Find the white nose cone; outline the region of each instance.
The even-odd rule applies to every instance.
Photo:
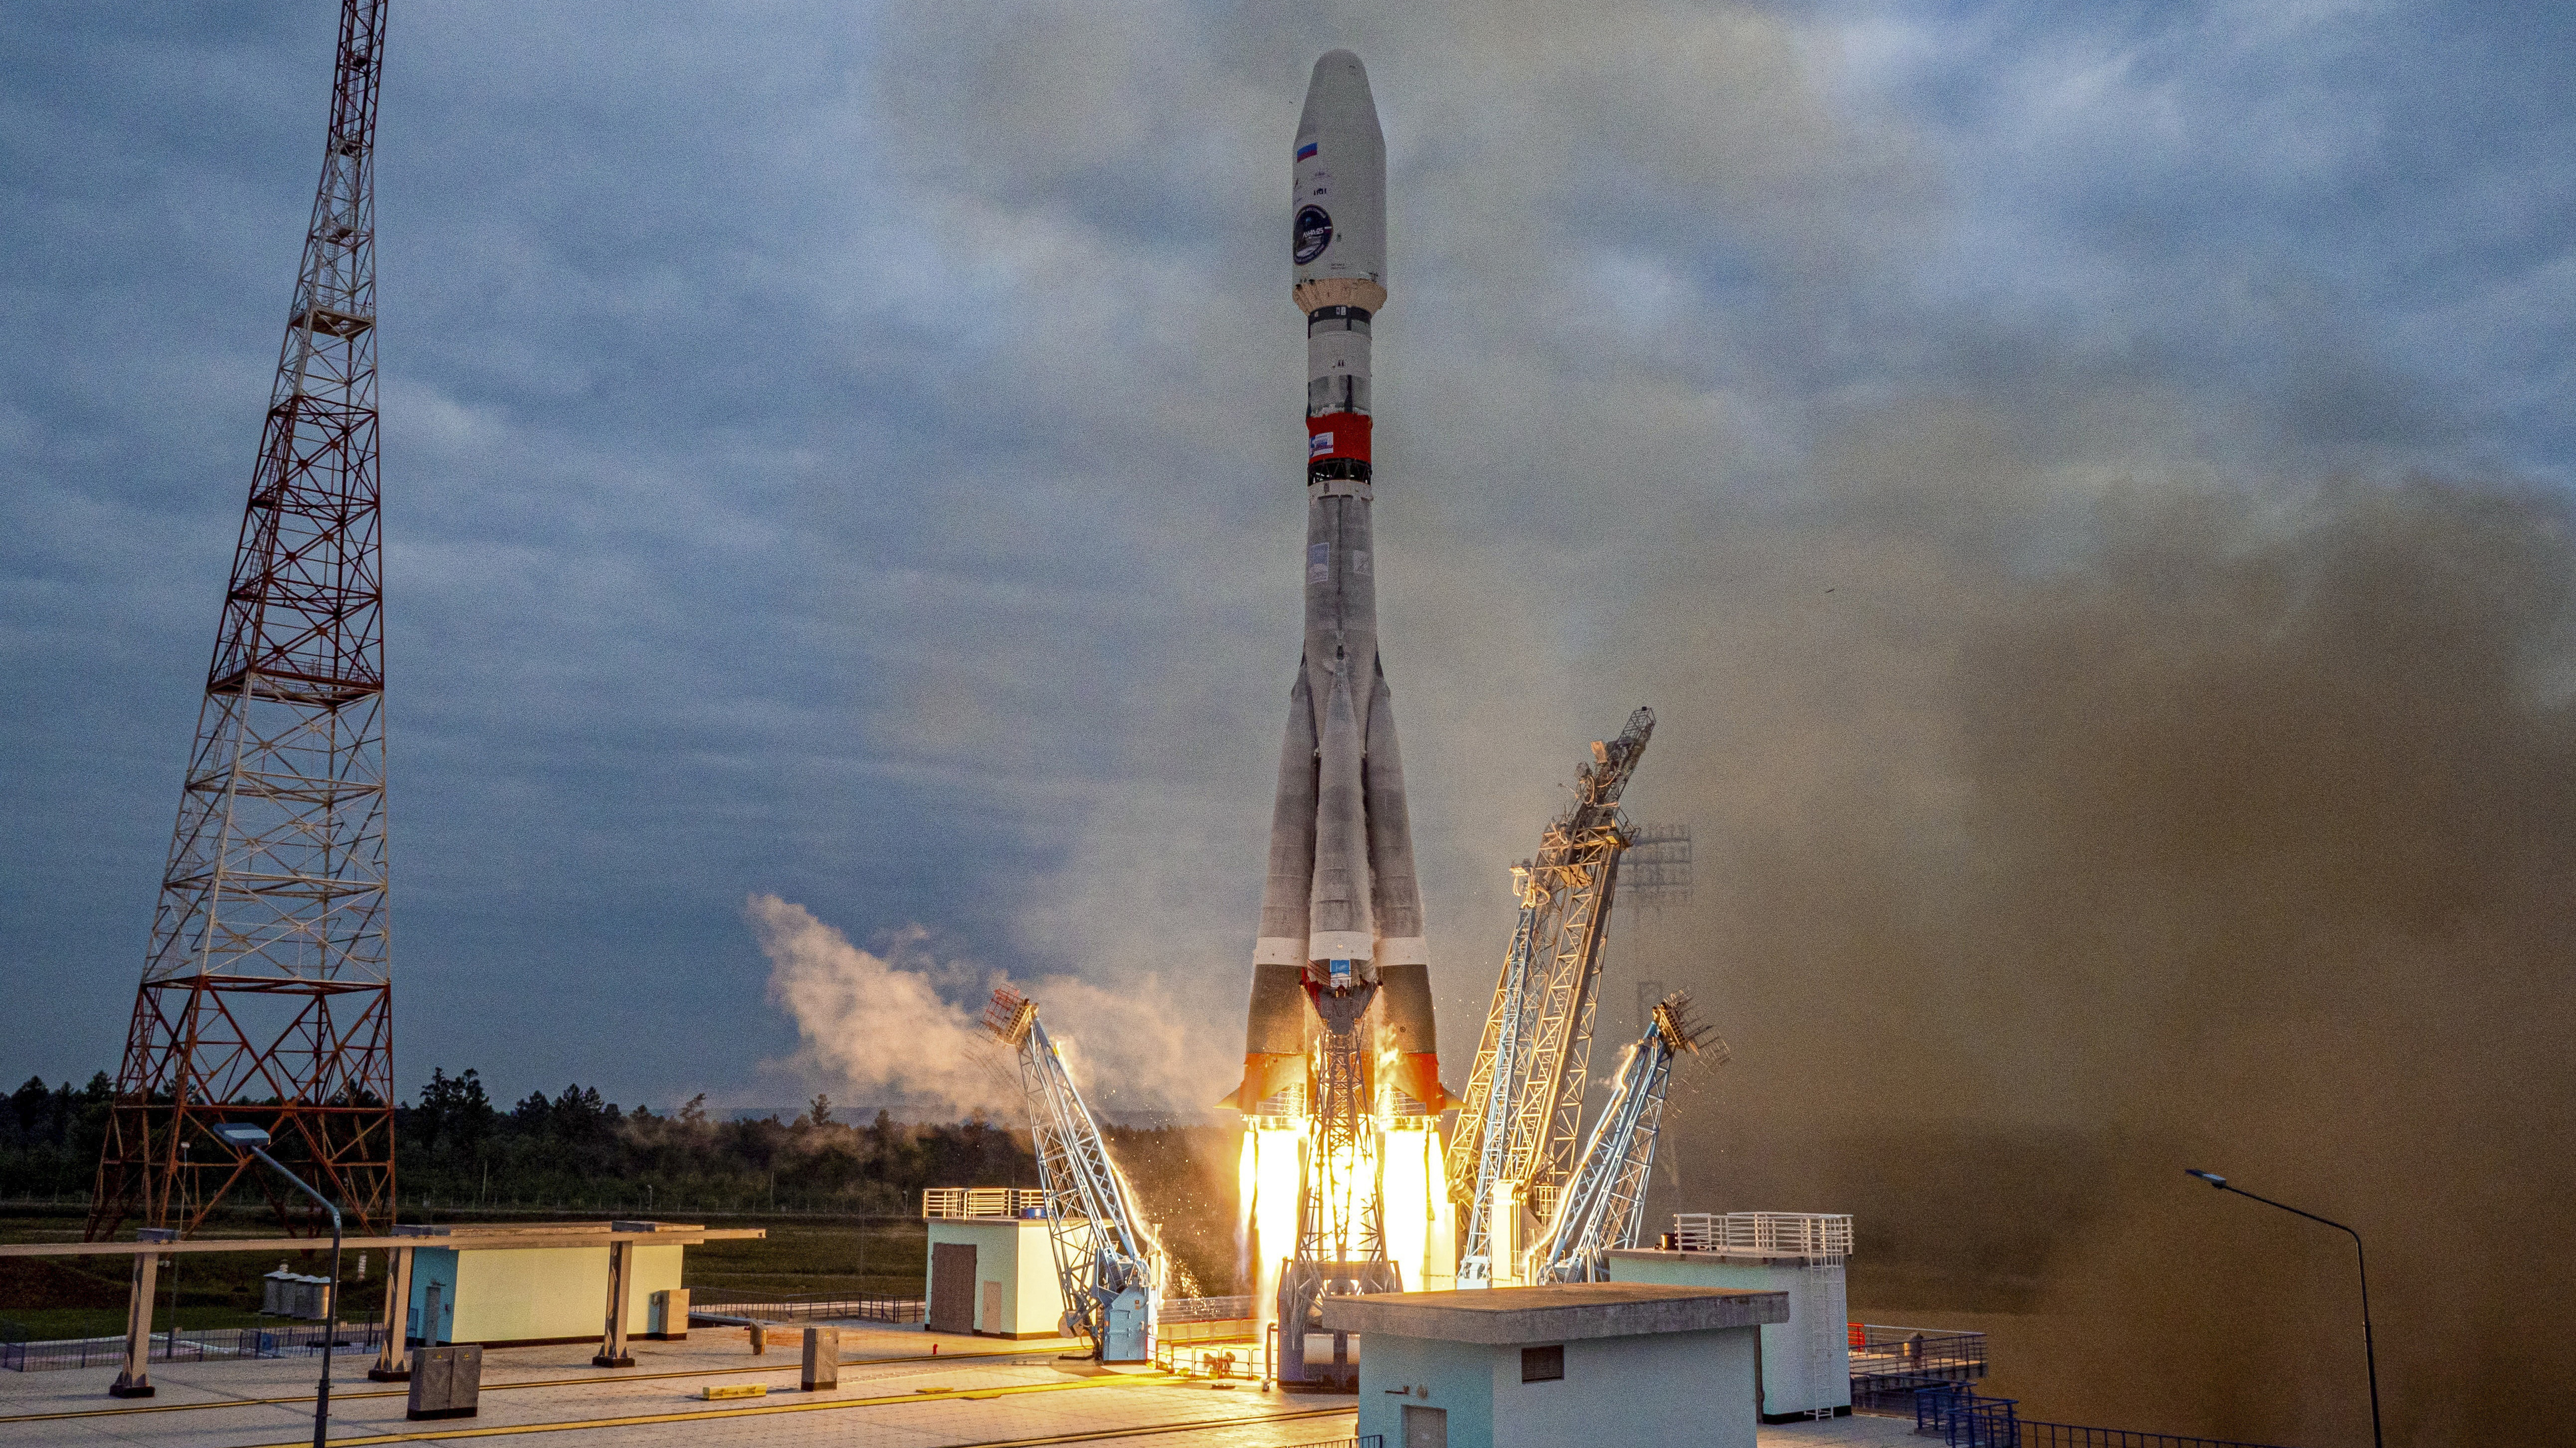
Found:
[[[1385,145],[1365,70],[1355,53],[1337,49],[1322,56],[1315,65],[1296,136],[1293,241],[1294,280],[1301,287],[1316,281],[1357,282],[1385,286]]]

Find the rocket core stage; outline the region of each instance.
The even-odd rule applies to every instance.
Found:
[[[1451,1103],[1439,1080],[1427,948],[1391,700],[1378,652],[1371,535],[1370,325],[1385,301],[1385,145],[1365,72],[1357,56],[1337,49],[1317,61],[1296,134],[1292,242],[1295,300],[1307,319],[1309,370],[1304,653],[1292,692],[1277,787],[1266,885],[1255,949],[1244,1080],[1226,1105],[1264,1116],[1298,1115],[1313,1098],[1310,1023],[1344,1031],[1375,1004],[1375,1043],[1361,1059],[1392,1068],[1393,1116],[1432,1115]]]

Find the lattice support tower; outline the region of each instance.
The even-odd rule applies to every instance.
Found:
[[[1548,1221],[1577,1152],[1603,946],[1629,827],[1617,804],[1653,732],[1654,714],[1641,706],[1615,740],[1593,743],[1593,761],[1578,770],[1575,801],[1546,827],[1538,855],[1514,870],[1520,911],[1482,1036],[1448,1160],[1451,1194],[1468,1219],[1457,1279],[1461,1287],[1489,1285],[1516,1265],[1511,1245],[1522,1211]]]
[[[1028,1108],[1052,1249],[1070,1325],[1105,1363],[1151,1362],[1160,1297],[1162,1253],[1151,1230],[1137,1210],[1133,1190],[1115,1164],[1097,1124],[1040,1020],[1036,1003],[1005,987],[996,991],[982,1021],[988,1031],[1016,1052]]]
[[[1301,1175],[1298,1244],[1281,1272],[1278,1306],[1280,1378],[1286,1382],[1312,1381],[1304,1350],[1307,1333],[1321,1328],[1321,1303],[1326,1296],[1402,1291],[1400,1271],[1387,1252],[1383,1227],[1381,1117],[1361,1023],[1371,998],[1366,991],[1315,994],[1322,1027],[1316,1051],[1315,1092]],[[1346,1335],[1336,1332],[1330,1382],[1345,1388],[1356,1382]]]
[[[1608,1252],[1637,1245],[1671,1073],[1684,1055],[1698,1056],[1712,1064],[1723,1064],[1728,1049],[1693,1020],[1687,995],[1677,991],[1652,1007],[1649,1028],[1626,1051],[1612,1093],[1544,1230],[1530,1250],[1521,1279],[1530,1282],[1598,1282],[1608,1280]]]
[[[138,1214],[148,1225],[192,1231],[245,1175],[292,1230],[318,1230],[322,1220],[293,1190],[205,1132],[216,1121],[250,1121],[269,1130],[277,1156],[343,1205],[353,1232],[377,1232],[392,1222],[395,1184],[377,427],[372,149],[386,0],[344,0],[324,160],[120,1073],[86,1233],[97,1240]]]

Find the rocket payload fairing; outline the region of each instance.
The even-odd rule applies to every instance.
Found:
[[[1374,1005],[1375,1047],[1363,1059],[1391,1059],[1396,1115],[1433,1115],[1451,1102],[1439,1079],[1427,946],[1389,688],[1378,654],[1373,570],[1370,363],[1371,321],[1385,303],[1385,147],[1364,68],[1356,54],[1336,49],[1315,65],[1294,143],[1293,295],[1307,322],[1308,527],[1304,566],[1305,636],[1280,763],[1266,884],[1255,946],[1244,1081],[1228,1104],[1251,1114],[1294,1114],[1289,1102],[1309,1083],[1309,1023],[1326,1019],[1341,1031]]]

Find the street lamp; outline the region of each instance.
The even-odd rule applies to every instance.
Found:
[[[321,1370],[316,1402],[313,1448],[326,1448],[331,1366],[338,1322],[342,1221],[339,1209],[328,1199],[275,1160],[264,1148],[271,1143],[270,1133],[256,1126],[243,1123],[228,1123],[211,1126],[211,1134],[228,1145],[259,1158],[324,1208],[332,1223],[333,1242]]]
[[[2202,1170],[2186,1168],[2186,1175],[2208,1183],[2215,1189],[2241,1195],[2346,1233],[2354,1242],[2360,1275],[2366,1362],[2372,1411],[2374,1448],[2381,1448],[2381,1420],[2373,1341],[2368,1306],[2366,1263],[2359,1234],[2349,1226],[2233,1186],[2224,1177]]]

